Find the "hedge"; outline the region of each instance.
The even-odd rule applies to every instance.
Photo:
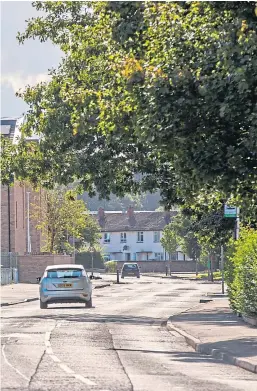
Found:
[[[255,316],[257,316],[257,231],[252,229],[242,228],[240,235],[240,239],[233,244],[233,248],[227,262],[226,273],[226,279],[228,286],[228,293],[231,306],[235,311],[244,314]]]
[[[115,273],[117,269],[117,261],[111,260],[113,261],[109,261],[105,262],[105,267],[106,271],[111,273]]]

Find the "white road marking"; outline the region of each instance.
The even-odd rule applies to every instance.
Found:
[[[70,374],[74,374],[74,371],[67,366],[67,365],[63,363],[59,363],[59,367],[65,371],[66,373]]]
[[[45,335],[45,341],[50,341],[50,338],[51,332],[46,332]]]
[[[53,351],[51,347],[47,347],[46,349],[46,353],[50,355],[53,355]]]
[[[86,378],[81,375],[77,374],[75,374],[75,378],[88,385],[96,385],[96,383]]]
[[[46,354],[48,354],[51,359],[56,363],[58,363],[58,365],[63,371],[77,379],[83,383],[88,385],[92,386],[96,385],[96,383],[90,380],[79,374],[77,374],[57,357],[53,352],[53,351],[50,340],[51,334],[51,332],[46,332],[45,334],[45,338]]]
[[[2,349],[2,353],[5,361],[8,366],[10,367],[18,374],[24,379],[27,381],[31,380],[27,377],[11,364],[8,360],[5,353],[5,346],[7,345],[3,345]]]
[[[53,354],[50,354],[50,356],[54,362],[60,363],[61,362],[60,359]]]

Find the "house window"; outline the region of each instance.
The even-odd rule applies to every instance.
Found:
[[[142,231],[141,231],[137,233],[137,242],[138,242],[142,243],[144,240],[144,236]]]
[[[120,239],[121,243],[126,243],[127,241],[126,233],[121,233],[120,235]]]
[[[160,241],[160,231],[155,231],[154,234],[154,241],[155,243],[159,243]]]
[[[104,233],[104,243],[110,243],[110,233]]]
[[[163,259],[163,253],[155,253],[155,259],[159,261],[162,261]]]

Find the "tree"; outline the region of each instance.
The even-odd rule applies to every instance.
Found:
[[[4,185],[10,185],[10,183],[12,183],[13,174],[12,170],[14,157],[15,157],[15,149],[12,143],[9,138],[6,137],[1,135],[0,142],[1,140],[1,183]]]
[[[92,196],[96,190],[103,196],[113,193],[122,196],[127,192],[150,191],[159,188],[164,201],[169,205],[195,201],[203,189],[207,193],[219,192],[227,199],[234,195],[240,200],[252,201],[257,178],[257,115],[256,110],[257,80],[256,11],[255,2],[34,2],[35,8],[46,11],[46,16],[29,20],[26,31],[18,36],[20,43],[29,38],[50,39],[64,51],[64,57],[58,69],[51,71],[52,80],[46,84],[40,84],[33,88],[29,87],[21,95],[30,108],[23,131],[28,134],[33,130],[44,137],[35,151],[25,153],[34,165],[28,165],[28,174],[21,170],[21,164],[15,164],[16,177],[27,176],[33,182],[40,180],[44,185],[53,186],[54,182],[66,184],[78,178]],[[139,180],[134,179],[138,173],[142,174]],[[24,155],[18,153],[17,159]]]
[[[76,244],[76,248],[79,249],[84,249],[88,250],[89,247],[93,247],[97,251],[102,251],[101,247],[99,243],[101,237],[100,228],[99,224],[88,214],[90,213],[86,213],[85,216],[86,222],[86,226],[82,232],[81,239]]]
[[[44,240],[44,244],[42,251],[53,253],[59,253],[65,251],[69,252],[74,250],[74,244],[79,250],[82,246],[82,243],[88,242],[92,245],[97,238],[97,233],[98,231],[95,223],[92,218],[88,213],[82,200],[76,200],[76,194],[72,191],[68,191],[62,188],[54,188],[56,189],[43,191],[41,197],[41,202],[38,204],[34,204],[32,208],[32,218],[37,221],[37,229],[42,231],[42,235]],[[71,243],[70,238],[74,238],[76,243]]]
[[[193,228],[193,221],[191,220],[180,212],[175,216],[170,224],[165,227],[161,241],[162,244],[166,251],[170,253],[175,252],[179,246],[181,247],[184,253],[197,262],[200,256],[200,247],[198,239],[196,233]]]

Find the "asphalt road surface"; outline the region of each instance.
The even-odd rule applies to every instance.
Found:
[[[88,309],[81,305],[52,305],[46,310],[39,310],[39,302],[26,303],[2,308],[2,346],[1,355],[2,379],[1,390],[29,391],[83,391],[91,390],[104,391],[217,391],[221,390],[232,391],[238,390],[257,391],[257,379],[256,375],[233,366],[194,352],[179,335],[170,333],[165,326],[165,321],[172,315],[198,304],[204,292],[221,289],[217,286],[200,282],[143,277],[139,280],[132,278],[125,279],[124,283],[94,291],[93,302],[94,308]]]

